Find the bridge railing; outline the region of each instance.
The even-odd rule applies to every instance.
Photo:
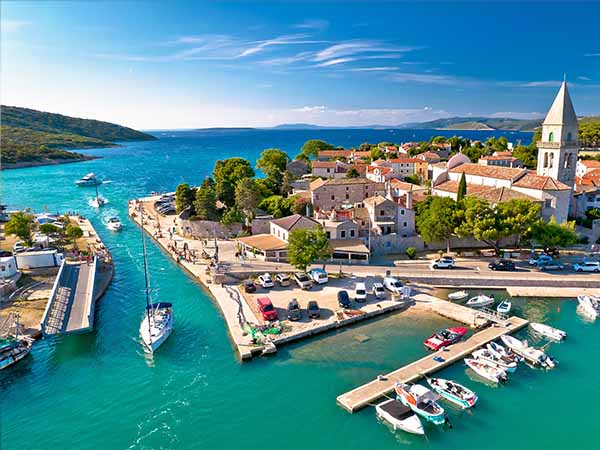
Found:
[[[97,268],[97,256],[94,256],[90,269],[89,277],[88,282],[88,292],[86,293],[87,309],[86,314],[90,328],[93,328],[93,324],[95,309],[95,303],[94,299],[95,289],[95,280]]]
[[[50,313],[51,311],[57,296],[57,290],[61,284],[62,276],[64,272],[64,268],[66,263],[65,260],[63,260],[60,267],[58,272],[52,289],[40,324],[42,333],[46,336],[46,329],[47,323],[50,317]]]

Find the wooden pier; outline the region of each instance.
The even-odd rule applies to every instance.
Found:
[[[354,412],[368,405],[393,391],[396,382],[402,382],[406,383],[415,382],[423,376],[433,373],[463,359],[479,348],[503,335],[512,333],[526,326],[528,321],[518,317],[511,317],[506,322],[506,326],[492,326],[476,333],[466,340],[450,346],[446,349],[435,352],[390,373],[379,379],[374,380],[337,397],[337,403],[349,412]],[[437,356],[443,358],[443,362],[438,362],[433,359]]]

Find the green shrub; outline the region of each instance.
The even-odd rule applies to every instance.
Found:
[[[405,251],[405,252],[409,259],[415,259],[416,255],[416,249],[413,247],[408,247]]]

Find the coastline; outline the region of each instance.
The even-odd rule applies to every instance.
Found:
[[[88,161],[102,158],[98,156],[84,155],[83,154],[83,158],[76,159],[58,160],[50,160],[48,159],[40,161],[26,161],[10,164],[3,164],[0,166],[0,170],[7,170],[28,168],[35,167],[54,165],[58,165]]]

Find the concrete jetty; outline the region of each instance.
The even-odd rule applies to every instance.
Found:
[[[510,317],[506,327],[492,326],[476,333],[466,340],[450,346],[445,350],[438,351],[400,368],[384,376],[352,390],[337,397],[337,403],[349,412],[355,412],[393,391],[396,382],[410,383],[416,381],[425,375],[431,374],[444,368],[466,357],[479,348],[503,335],[512,333],[526,326],[528,321],[518,317]],[[440,362],[434,360],[435,357],[440,357],[444,360]]]

